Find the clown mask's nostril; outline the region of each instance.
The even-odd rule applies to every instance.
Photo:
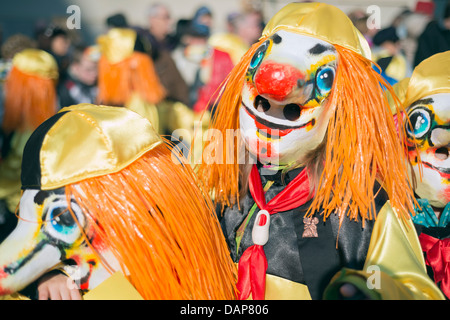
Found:
[[[284,107],[283,112],[283,113],[286,119],[291,121],[295,121],[296,120],[300,117],[301,111],[301,109],[299,105],[295,104],[288,104]]]
[[[265,112],[269,110],[271,106],[268,100],[258,95],[255,99],[254,104],[255,109],[260,112]]]
[[[449,156],[449,152],[447,147],[442,147],[437,149],[436,149],[435,153],[435,157],[440,160],[447,160]]]

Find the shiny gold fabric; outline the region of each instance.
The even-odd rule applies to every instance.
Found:
[[[133,29],[123,28],[113,28],[108,31],[108,33],[97,38],[97,42],[100,48],[101,53],[105,55],[107,59],[110,63],[118,63],[131,56],[134,51],[135,44],[137,35]]]
[[[148,120],[134,112],[122,107],[97,106],[89,104],[80,104],[62,109],[60,112],[69,111],[61,117],[45,136],[40,153],[41,177],[41,188],[46,191],[93,177],[120,171],[157,145],[163,142]]]
[[[159,124],[159,120],[158,109],[156,105],[145,101],[137,94],[133,94],[125,106],[129,109],[137,113],[143,117],[150,121],[155,131],[159,133],[160,131]]]
[[[356,29],[351,21],[346,14],[334,6],[322,3],[290,3],[280,10],[267,24],[263,32],[263,37],[269,36],[279,30],[285,30],[311,36],[326,41],[330,43],[339,45],[354,51],[371,60],[371,55],[370,48],[367,42],[360,32]],[[325,23],[328,21],[333,21],[333,24]]]
[[[395,85],[398,86],[407,87],[407,89],[397,89],[401,95],[399,97],[405,107],[420,99],[430,95],[447,92],[450,92],[450,51],[436,54],[421,62],[414,70],[409,80],[409,83],[404,83]]]
[[[56,62],[52,55],[42,50],[36,49],[25,49],[15,55],[12,61],[13,66],[22,72],[26,74],[52,79],[58,79],[58,67]]]
[[[0,301],[3,300],[20,300],[27,301],[31,300],[27,297],[19,293],[15,293],[8,295],[0,296]]]
[[[389,202],[380,210],[374,227],[366,260],[363,271],[347,269],[340,272],[334,277],[325,293],[325,298],[334,297],[340,284],[347,282],[352,283],[371,296],[376,296],[385,300],[417,300],[434,299],[439,300],[444,299],[442,293],[427,274],[424,259],[419,241],[412,221],[400,219],[391,206]],[[367,287],[368,282],[376,286],[371,289]],[[375,280],[379,275],[379,287]]]
[[[298,283],[282,278],[272,275],[266,275],[266,283],[265,300],[312,300],[307,286],[302,284]]]
[[[103,282],[83,296],[83,300],[143,300],[142,296],[138,292],[121,272],[116,272]]]

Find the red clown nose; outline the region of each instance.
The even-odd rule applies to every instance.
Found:
[[[255,84],[259,94],[275,101],[283,101],[297,86],[299,80],[304,80],[305,76],[301,71],[288,64],[280,64],[273,61],[267,61],[262,63],[258,71],[255,76]]]

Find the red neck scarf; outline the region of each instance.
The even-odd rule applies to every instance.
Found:
[[[301,206],[311,199],[313,195],[310,193],[310,189],[307,170],[303,169],[281,192],[266,204],[265,196],[260,176],[256,165],[254,164],[250,174],[249,185],[249,190],[258,207],[261,211],[265,210],[271,215],[277,213],[291,210]],[[263,249],[263,245],[255,244],[246,249],[239,262],[237,288],[239,291],[239,299],[243,300],[248,298],[251,292],[253,300],[263,300],[265,296],[265,281],[266,271],[268,266],[266,257]],[[262,215],[256,219],[254,228],[258,226],[264,226],[267,222],[266,216]],[[268,224],[266,227],[268,233]]]
[[[435,283],[441,282],[440,287],[443,293],[450,299],[450,238],[440,240],[423,233],[421,233],[419,237],[420,242],[423,250],[426,254],[426,264],[432,267],[433,270]]]

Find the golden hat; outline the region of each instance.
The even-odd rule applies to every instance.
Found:
[[[137,35],[136,31],[132,29],[126,28],[111,28],[107,34],[99,36],[97,40],[100,50],[101,54],[105,56],[108,61],[113,64],[120,62],[129,57],[133,54]]]
[[[28,48],[30,49],[25,49],[14,55],[12,62],[13,66],[22,72],[26,74],[52,79],[58,79],[58,66],[56,61],[52,55],[42,50],[38,49]]]
[[[334,6],[322,3],[290,3],[277,12],[267,24],[263,32],[263,37],[269,36],[280,30],[285,30],[315,37],[333,44],[339,45],[354,51],[370,60],[371,54],[370,48],[365,38],[356,28],[346,14]]]
[[[87,179],[120,171],[162,142],[160,137],[153,128],[150,122],[136,113],[122,107],[113,107],[88,104],[80,104],[61,109],[58,113],[41,124],[33,133],[25,146],[22,167],[22,189],[31,189],[51,190]]]
[[[399,98],[404,106],[407,107],[416,101],[433,94],[450,92],[450,51],[445,51],[447,52],[438,53],[422,61],[414,70],[410,78],[405,79],[395,85],[394,88],[397,92]]]

